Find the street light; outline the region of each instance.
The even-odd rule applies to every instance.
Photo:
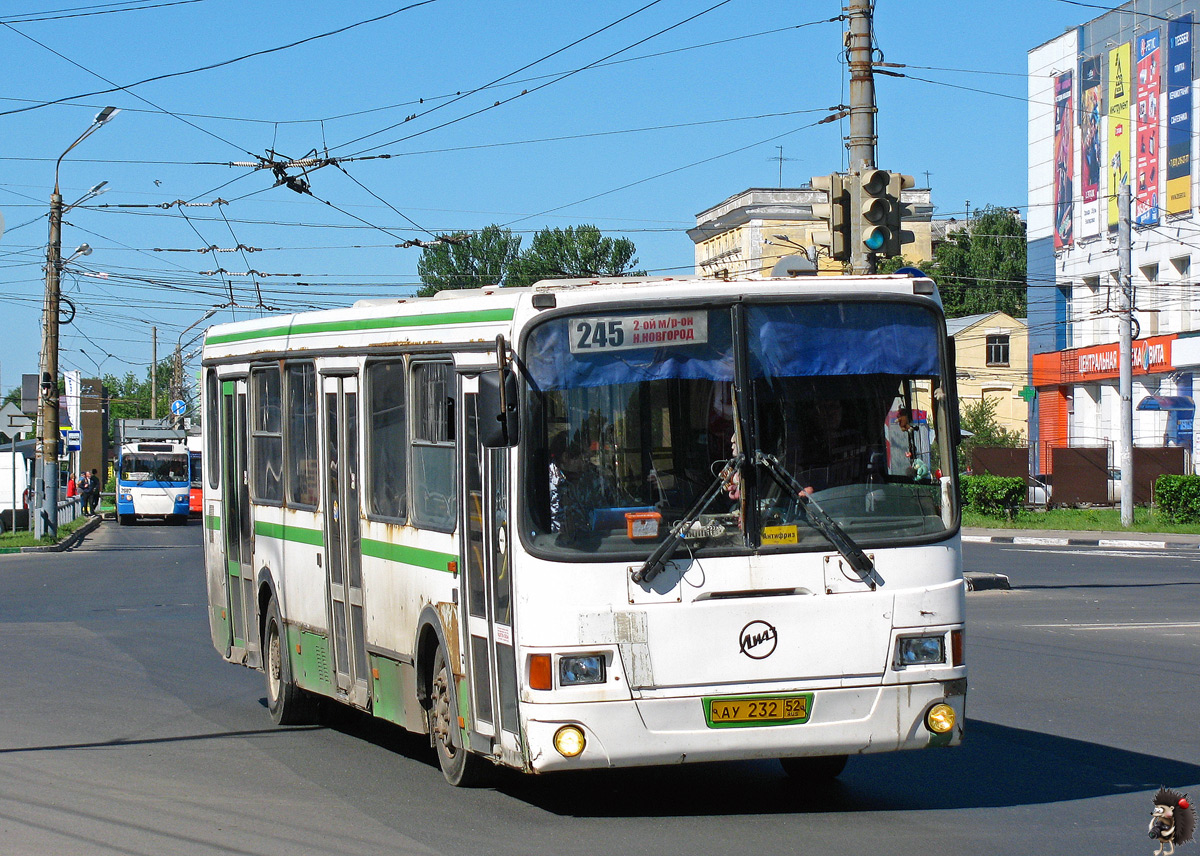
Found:
[[[41,514],[36,518],[35,535],[56,535],[59,479],[59,400],[57,382],[58,371],[60,274],[63,263],[61,256],[61,222],[64,208],[59,186],[59,172],[62,160],[75,147],[114,117],[119,110],[109,105],[96,115],[92,123],[56,160],[54,188],[51,194],[43,324],[44,332],[40,371],[41,453],[41,479],[42,495]],[[91,248],[84,244],[70,258],[90,254]],[[89,191],[89,195],[100,191],[102,184]]]
[[[186,334],[212,316],[217,312],[219,307],[212,307],[202,316],[182,331],[177,340],[177,345],[174,358],[173,385],[175,389],[175,398],[183,399],[183,360],[182,355],[183,339]],[[175,428],[182,428],[183,414],[174,414]]]

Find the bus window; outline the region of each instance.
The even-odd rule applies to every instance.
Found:
[[[368,468],[366,476],[368,508],[372,515],[393,519],[404,519],[406,515],[406,454],[408,446],[403,360],[371,363],[366,367],[366,387],[368,418],[367,452]]]
[[[253,499],[262,502],[281,503],[283,498],[282,471],[282,454],[283,450],[280,385],[280,374],[277,367],[255,369],[251,376],[252,406],[252,445],[251,488]]]
[[[454,528],[456,516],[454,437],[454,378],[451,362],[422,362],[412,364],[413,412],[417,415],[412,424],[412,463],[413,495],[412,518],[417,525],[449,531]]]
[[[319,472],[317,436],[317,391],[315,367],[311,362],[287,365],[288,428],[287,433],[288,498],[290,504],[313,507],[318,504],[319,488]]]

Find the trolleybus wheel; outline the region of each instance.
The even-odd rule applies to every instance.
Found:
[[[290,655],[276,599],[272,596],[269,602],[263,634],[264,669],[266,674],[267,706],[274,722],[279,725],[301,724],[311,721],[313,713],[313,705],[311,697],[294,683],[290,660]]]
[[[833,756],[799,757],[779,758],[780,763],[787,775],[803,784],[817,784],[837,778],[843,772],[848,760],[848,755],[836,755]]]
[[[430,695],[429,722],[431,738],[437,753],[439,765],[446,780],[452,785],[458,787],[476,787],[487,784],[495,770],[490,762],[454,744],[452,730],[458,728],[458,717],[451,672],[440,646],[434,658]]]

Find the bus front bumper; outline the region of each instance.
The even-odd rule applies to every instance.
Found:
[[[807,723],[727,727],[709,726],[702,697],[662,698],[570,704],[522,705],[530,769],[535,772],[822,755],[857,754],[960,744],[965,720],[965,679],[857,688],[815,689]],[[582,730],[586,742],[582,753],[570,759],[554,749],[554,738],[559,729],[572,725]],[[935,734],[926,725],[926,716],[935,705],[944,703],[954,709],[955,724],[947,734]]]

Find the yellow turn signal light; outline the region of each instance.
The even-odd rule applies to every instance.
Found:
[[[559,729],[555,734],[553,742],[556,750],[563,756],[567,758],[572,758],[581,754],[585,747],[586,743],[584,734],[578,726],[568,725]]]
[[[940,703],[933,706],[926,715],[926,727],[935,734],[945,734],[952,730],[956,722],[956,713],[950,705],[944,703]]]

